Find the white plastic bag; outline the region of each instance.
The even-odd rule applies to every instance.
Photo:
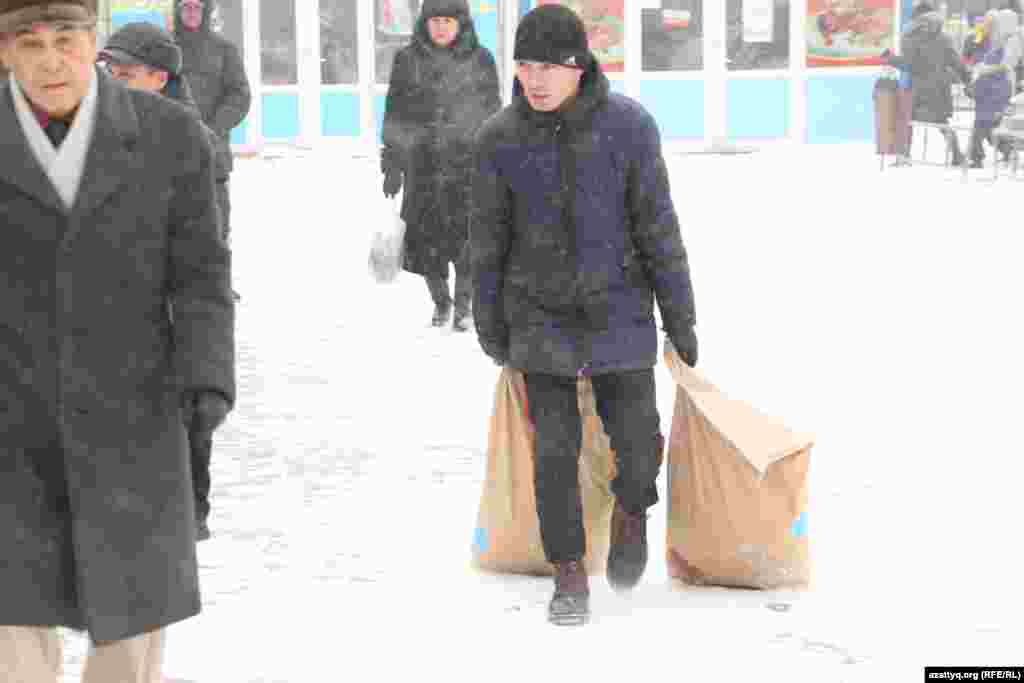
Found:
[[[372,236],[369,258],[369,267],[371,274],[378,283],[391,283],[403,269],[404,261],[404,251],[405,223],[401,216],[401,193],[393,199],[391,215],[385,218],[381,226]]]

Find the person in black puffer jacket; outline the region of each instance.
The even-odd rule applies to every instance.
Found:
[[[654,370],[658,355],[658,332],[653,311],[656,297],[668,338],[689,365],[697,363],[694,303],[688,261],[673,203],[656,121],[638,102],[609,91],[609,83],[587,45],[583,23],[575,13],[562,5],[543,5],[526,14],[516,31],[514,54],[517,65],[514,102],[486,122],[479,134],[470,241],[475,288],[474,317],[480,345],[496,362],[524,372],[530,418],[535,429],[534,465],[537,506],[545,556],[556,568],[555,594],[548,608],[551,622],[574,625],[587,620],[589,588],[581,560],[586,552],[578,485],[581,420],[577,407],[577,377],[591,377],[599,413],[616,454],[617,476],[611,485],[615,498],[607,576],[614,587],[630,588],[639,581],[647,562],[646,510],[658,501],[655,481],[662,462],[664,444],[656,402]]]
[[[233,157],[230,146],[230,132],[247,117],[251,104],[251,92],[239,49],[229,41],[211,30],[210,20],[216,4],[215,0],[175,0],[176,17],[175,38],[182,51],[184,76],[189,84],[204,123],[216,133],[216,149],[219,163],[218,194],[225,240],[229,240],[231,229],[231,213],[229,175],[233,168]]]
[[[471,297],[471,281],[466,244],[473,165],[473,137],[484,121],[501,107],[500,88],[494,57],[486,47],[480,46],[466,0],[425,0],[410,44],[395,55],[387,98],[382,135],[384,147],[381,158],[385,196],[394,196],[405,185],[401,214],[406,223],[404,268],[425,278],[434,305],[433,326],[445,326],[451,313],[452,301],[448,284],[449,262],[456,265],[454,330],[467,331]]]

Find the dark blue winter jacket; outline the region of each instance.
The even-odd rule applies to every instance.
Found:
[[[517,79],[512,103],[486,122],[477,137],[477,162],[470,239],[475,291],[473,316],[484,351],[522,371],[570,376],[652,368],[658,355],[658,334],[653,313],[653,300],[656,295],[664,326],[671,340],[696,363],[695,316],[688,262],[670,192],[658,129],[652,116],[634,100],[609,92],[608,81],[595,62],[585,73],[574,105],[564,113],[536,113],[529,105]]]
[[[975,114],[977,121],[989,122],[998,120],[1008,107],[1012,94],[1012,86],[1007,71],[993,71],[980,76],[974,84]],[[1004,48],[1000,47],[988,51],[981,63],[986,66],[997,66],[1003,63],[1004,55]]]

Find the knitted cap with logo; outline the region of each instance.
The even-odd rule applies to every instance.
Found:
[[[589,49],[585,27],[579,16],[569,8],[555,4],[537,6],[523,17],[516,30],[513,60],[518,61],[540,62],[587,69],[594,58]]]
[[[66,24],[78,26],[94,26],[97,18],[97,0],[0,0],[0,33],[14,32],[31,26],[38,23],[55,24]]]

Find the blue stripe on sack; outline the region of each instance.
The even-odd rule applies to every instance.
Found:
[[[488,545],[487,530],[481,527],[477,527],[474,532],[473,538],[472,549],[476,555],[481,555],[486,552]]]
[[[802,512],[798,518],[793,523],[791,530],[793,536],[798,539],[808,535],[808,516],[807,512]]]

